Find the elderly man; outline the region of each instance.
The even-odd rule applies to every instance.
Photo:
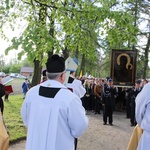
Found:
[[[30,89],[27,94],[24,102],[21,109],[21,114],[23,121],[25,125],[28,129],[27,137],[26,150],[74,150],[74,139],[80,137],[85,130],[88,126],[88,120],[85,114],[85,110],[82,106],[80,98],[73,93],[69,90],[63,84],[65,80],[65,63],[64,58],[60,57],[57,55],[52,55],[48,60],[46,64],[48,80]]]

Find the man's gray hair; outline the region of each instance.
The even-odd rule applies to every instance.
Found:
[[[62,74],[62,72],[60,73],[51,73],[47,72],[47,75],[48,79],[53,79],[51,80],[56,79]]]

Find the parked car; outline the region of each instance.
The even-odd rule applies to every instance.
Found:
[[[10,73],[10,77],[13,78],[17,78],[18,74],[19,73]]]
[[[26,77],[20,74],[16,73],[10,73],[10,77],[13,78],[21,78],[25,79]]]
[[[3,72],[0,72],[0,77],[5,77],[7,75]]]
[[[17,78],[21,78],[26,79],[28,77],[18,74]]]

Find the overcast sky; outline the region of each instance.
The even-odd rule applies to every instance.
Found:
[[[3,40],[0,36],[0,46],[1,44],[0,49],[0,55],[4,55],[4,56],[7,64],[10,60],[11,59],[16,58],[18,52],[22,50],[13,50],[9,51],[8,55],[5,55],[5,49],[12,43],[10,42],[13,37],[19,37],[25,28],[27,23],[25,22],[18,22],[17,24],[22,26],[20,28],[16,28],[13,32],[11,28],[10,30],[10,27],[5,26],[4,31],[4,32],[7,38],[8,37],[9,37],[9,41]]]

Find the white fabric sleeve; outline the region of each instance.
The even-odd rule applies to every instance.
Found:
[[[148,109],[150,109],[149,104],[150,106],[149,102],[150,104],[150,94],[149,90],[150,88],[150,84],[148,83],[149,84],[145,85],[141,92],[137,95],[135,102],[136,102],[136,120],[138,124],[141,128],[143,128],[142,126],[143,122],[145,122],[149,118],[147,118],[150,110]]]
[[[141,128],[145,131],[150,132],[150,102],[146,107],[146,112],[145,110],[144,116],[141,123]]]
[[[85,95],[86,91],[84,87],[83,86],[81,81],[76,80],[76,87],[77,85],[75,92],[75,94],[79,96],[79,98],[81,98]]]
[[[88,126],[88,119],[85,113],[85,109],[83,107],[81,103],[81,101],[77,96],[70,102],[68,110],[68,122],[71,132],[72,136],[74,136],[76,138],[80,137],[86,129]]]
[[[26,113],[29,113],[28,101],[27,103],[28,99],[28,97],[26,94],[26,98],[25,98],[21,108],[20,114],[21,113],[22,120],[25,126],[27,127],[28,121],[28,116],[27,118],[28,114]]]

